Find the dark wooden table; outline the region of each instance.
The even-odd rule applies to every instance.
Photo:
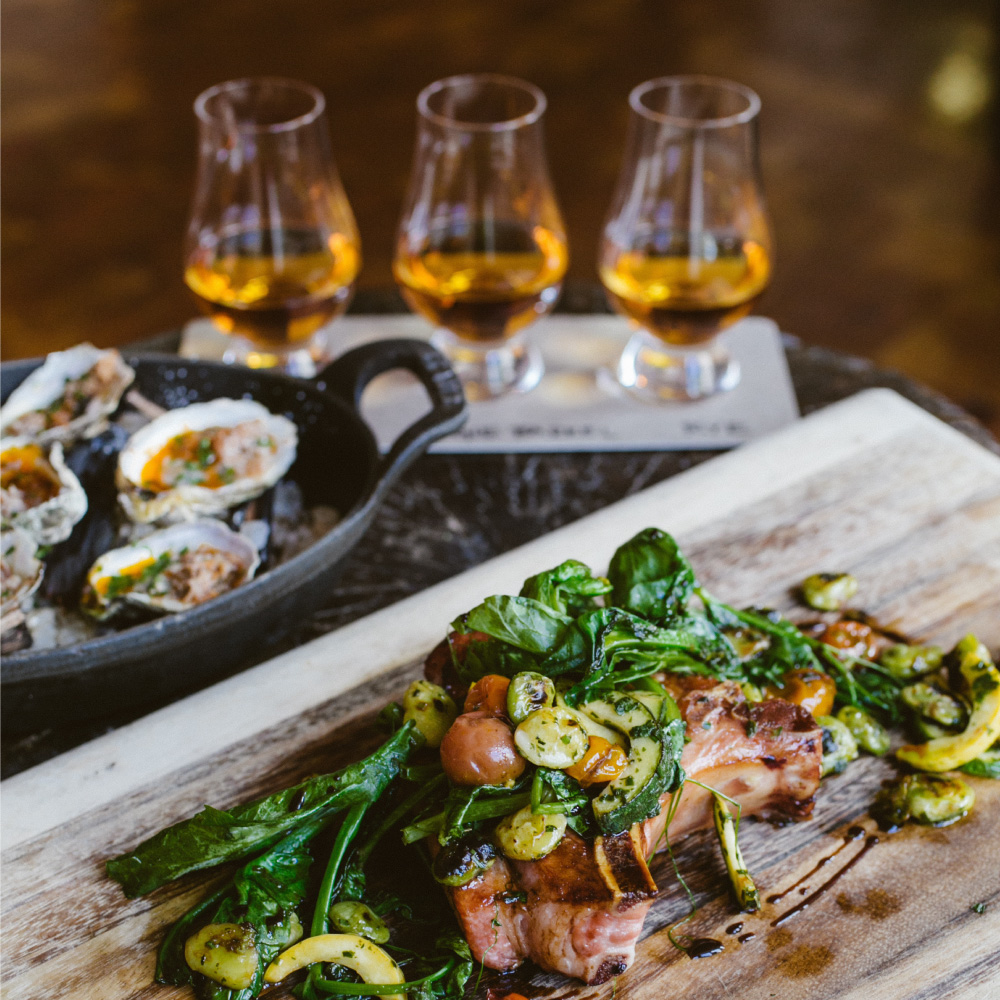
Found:
[[[762,95],[762,164],[777,241],[776,271],[760,310],[809,344],[843,350],[901,370],[953,398],[1000,433],[1000,49],[996,0],[670,0],[379,0],[4,0],[2,8],[2,306],[4,358],[30,356],[89,339],[102,346],[129,342],[185,322],[193,308],[181,280],[181,245],[195,167],[194,97],[205,87],[236,76],[274,74],[309,80],[327,94],[337,164],[358,219],[364,250],[363,289],[388,284],[395,231],[413,152],[415,94],[427,83],[449,74],[487,70],[528,77],[548,94],[547,135],[552,177],[568,227],[571,280],[594,281],[597,242],[622,153],[629,89],[645,79],[671,73],[709,73],[741,80]]]
[[[668,452],[425,456],[412,467],[387,498],[367,535],[347,560],[341,581],[330,593],[324,609],[260,656],[258,661],[355,620],[712,457],[719,452]],[[890,387],[999,454],[1000,444],[977,420],[950,401],[910,379],[859,358],[786,339],[786,351],[800,407],[806,414],[869,387]],[[106,718],[19,734],[5,731],[2,738],[2,777],[7,777],[129,721],[137,714],[123,715],[110,706]],[[581,313],[604,311],[600,289],[583,286],[569,290],[560,310]],[[393,290],[362,294],[356,307],[367,312],[397,312],[402,306]],[[163,350],[176,349],[180,336],[174,332],[143,345]]]

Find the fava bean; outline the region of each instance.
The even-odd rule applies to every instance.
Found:
[[[364,903],[357,901],[342,901],[332,905],[329,910],[329,917],[334,928],[340,932],[356,934],[378,944],[388,943],[390,935],[388,928],[381,918]]]
[[[403,722],[411,721],[430,747],[439,747],[446,733],[458,714],[454,701],[442,687],[429,681],[420,679],[413,682],[406,691],[403,700]]]
[[[561,841],[565,833],[567,825],[566,817],[560,813],[534,814],[528,806],[506,817],[496,828],[496,838],[503,852],[506,856],[515,860],[535,860],[543,857],[552,852]]]
[[[807,605],[821,611],[837,611],[858,592],[858,583],[855,577],[846,573],[818,573],[807,577],[801,585],[802,595]]]
[[[554,682],[549,678],[536,672],[526,671],[513,675],[507,695],[507,713],[516,726],[524,721],[531,713],[540,709],[550,707],[555,703],[556,689]]]
[[[883,755],[888,751],[890,744],[889,732],[870,714],[853,706],[843,706],[837,714],[836,718],[847,726],[859,746],[868,753],[877,756]]]
[[[848,727],[838,719],[828,716],[820,716],[815,720],[822,728],[822,755],[821,776],[841,773],[849,763],[858,757],[858,749],[856,740]]]
[[[184,951],[186,964],[193,970],[232,990],[248,989],[253,983],[258,967],[258,954],[256,949],[254,928],[249,924],[221,923],[207,925],[186,940]]]

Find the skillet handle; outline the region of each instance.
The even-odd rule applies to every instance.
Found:
[[[397,338],[378,341],[356,347],[332,362],[317,376],[317,380],[357,411],[365,388],[377,376],[389,370],[400,368],[408,370],[418,377],[431,399],[432,409],[401,434],[380,462],[376,495],[384,493],[416,458],[434,441],[459,429],[467,419],[467,405],[461,383],[443,355],[427,342],[415,339]]]

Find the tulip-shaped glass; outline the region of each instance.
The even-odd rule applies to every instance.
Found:
[[[757,122],[760,100],[756,93],[741,84],[709,77],[666,77],[642,83],[631,92],[629,132],[623,165],[604,229],[599,260],[599,273],[613,307],[639,327],[619,360],[618,380],[633,393],[649,401],[701,399],[733,388],[740,380],[739,366],[716,337],[719,332],[747,315],[770,278],[773,244],[759,175]]]
[[[307,377],[333,355],[326,326],[347,307],[360,266],[360,242],[355,221],[333,161],[322,92],[304,83],[277,78],[231,80],[204,91],[194,103],[199,126],[198,172],[185,249],[185,282],[220,330],[233,338],[225,360],[255,367],[276,367]]]
[[[518,79],[488,74],[474,74],[443,79],[425,88],[418,97],[418,133],[409,190],[398,232],[394,263],[394,275],[409,305],[437,327],[432,341],[449,357],[472,400],[532,389],[542,374],[541,355],[524,339],[523,330],[554,307],[567,266],[567,242],[548,173],[541,124],[547,101],[539,88]]]

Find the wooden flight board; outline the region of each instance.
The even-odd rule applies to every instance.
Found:
[[[730,602],[791,608],[790,588],[812,571],[848,570],[860,580],[858,603],[884,622],[946,646],[971,630],[1000,653],[1000,459],[886,390],[872,390],[825,410],[776,435],[732,452],[3,783],[2,982],[6,1000],[46,1000],[58,997],[170,1000],[190,993],[152,984],[154,956],[165,927],[204,893],[209,878],[194,876],[130,903],[103,873],[103,861],[208,802],[223,808],[341,765],[381,739],[372,725],[374,711],[401,692],[452,618],[492,592],[516,592],[524,577],[573,556],[602,569],[618,543],[652,524],[675,533],[707,588]],[[670,864],[661,857],[653,868],[663,893],[649,914],[634,966],[617,983],[588,988],[558,977],[529,972],[502,984],[533,998],[782,998],[983,998],[1000,996],[1000,783],[970,778],[978,799],[971,817],[947,829],[910,828],[874,842],[875,828],[865,811],[893,765],[867,757],[822,784],[813,820],[784,828],[746,822],[740,839],[764,898],[787,893],[752,917],[736,914],[711,834],[694,834],[675,854],[700,906],[682,932],[723,942],[723,952],[695,961],[672,945],[666,929],[688,911]]]

